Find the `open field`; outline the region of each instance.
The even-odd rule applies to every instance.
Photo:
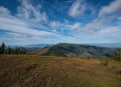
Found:
[[[109,62],[108,66],[102,66],[100,65],[98,60],[91,59],[87,60],[80,59],[74,58],[53,57],[49,57],[32,55],[31,55],[0,55],[0,87],[121,87],[121,62],[118,62],[113,60],[109,60]]]

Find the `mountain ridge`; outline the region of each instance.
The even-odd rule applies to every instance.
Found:
[[[40,48],[32,52],[34,53],[34,54],[46,56],[58,56],[73,57],[86,57],[97,58],[103,56],[107,57],[111,57],[113,55],[113,51],[115,50],[114,48],[102,47],[88,45],[78,44],[63,43],[58,43],[60,44],[52,45],[54,46]]]

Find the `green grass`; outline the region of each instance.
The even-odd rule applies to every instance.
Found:
[[[32,55],[31,55],[0,55],[0,87],[121,87],[121,62],[118,62],[113,60],[109,60],[108,66],[100,66],[100,62],[98,60],[90,59],[86,60],[74,58],[53,57],[38,56]]]

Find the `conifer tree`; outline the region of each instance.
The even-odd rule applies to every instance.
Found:
[[[4,42],[3,42],[0,47],[0,54],[4,54],[5,50],[5,46]]]

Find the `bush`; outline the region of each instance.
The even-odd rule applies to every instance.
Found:
[[[114,57],[113,58],[118,61],[121,61],[121,49],[116,49],[118,50],[114,51]]]
[[[98,60],[100,61],[100,65],[107,66],[108,66],[108,59],[104,57],[102,57]]]

